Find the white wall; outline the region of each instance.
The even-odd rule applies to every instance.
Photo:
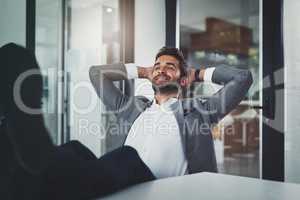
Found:
[[[26,0],[1,0],[0,3],[0,46],[2,46],[7,43],[10,42],[14,42],[21,45],[25,45],[26,43]]]
[[[298,0],[288,0],[284,2],[284,29],[285,73],[285,141],[285,177],[287,182],[291,182],[300,183],[300,124],[300,109],[299,105],[300,101],[300,56],[299,52],[300,36],[300,28],[299,19],[300,1]]]
[[[161,47],[165,45],[165,0],[136,0],[135,3],[135,63],[141,66],[150,66],[154,64],[155,60],[155,56],[158,51]],[[153,92],[150,81],[144,80],[136,80],[136,95],[144,95],[150,98],[153,98]]]
[[[103,153],[101,149],[103,147],[101,144],[103,139],[101,130],[102,126],[101,115],[101,108],[99,99],[89,79],[89,68],[93,65],[100,65],[106,63],[105,56],[103,56],[103,49],[105,49],[102,42],[102,6],[101,1],[95,1],[94,6],[84,7],[80,7],[81,3],[84,4],[84,0],[78,1],[78,8],[73,5],[71,14],[72,18],[70,44],[70,48],[67,52],[67,56],[66,61],[67,65],[67,69],[70,73],[71,80],[70,81],[70,126],[70,140],[78,140],[85,145],[97,156],[99,156]]]

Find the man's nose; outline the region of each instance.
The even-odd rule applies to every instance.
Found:
[[[165,74],[166,72],[166,68],[164,66],[160,66],[158,71],[161,75],[161,73]]]

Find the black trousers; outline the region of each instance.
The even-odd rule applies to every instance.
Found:
[[[140,158],[137,153],[136,150],[128,146],[124,146],[106,154],[98,159],[96,157],[90,150],[80,143],[76,141],[71,142],[58,147],[54,155],[53,161],[46,170],[43,179],[43,197],[49,199],[88,199],[102,196],[135,184],[147,181],[154,180],[155,178],[149,169]]]
[[[144,182],[154,180],[155,178],[147,166],[143,162],[138,155],[135,149],[128,146],[124,146],[117,149],[104,155],[98,159],[87,147],[76,141],[73,141],[66,144],[54,148],[55,150],[51,156],[51,160],[47,168],[41,174],[32,174],[25,170],[17,164],[16,160],[12,159],[7,166],[5,171],[1,169],[0,172],[6,173],[7,177],[1,176],[2,181],[5,181],[5,185],[2,188],[1,199],[44,200],[48,199],[55,200],[74,200],[91,199],[100,197],[106,195],[135,184]],[[8,152],[0,151],[4,156]],[[12,158],[10,155],[6,157]]]
[[[136,150],[128,146],[124,146],[106,154],[98,159],[96,157],[90,150],[77,141],[73,141],[58,147],[57,148],[53,158],[53,162],[48,167],[43,177],[43,199],[71,199],[88,199],[102,196],[124,188],[128,186],[147,181],[154,180],[155,178],[149,169],[140,158],[137,153]]]

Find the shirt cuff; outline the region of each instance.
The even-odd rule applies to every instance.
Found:
[[[215,67],[210,67],[212,68],[206,68],[204,74],[203,80],[206,82],[212,82],[212,79],[213,73],[215,69]]]
[[[129,64],[125,64],[125,65],[127,72],[127,78],[129,79],[133,79],[138,78],[138,74],[137,65],[133,63],[127,63]]]

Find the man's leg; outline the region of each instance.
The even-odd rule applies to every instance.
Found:
[[[129,146],[123,146],[101,157],[98,161],[98,162],[102,162],[107,164],[115,174],[115,176],[118,182],[118,187],[122,187],[139,183],[147,181],[153,180],[156,178],[155,177],[150,170],[146,165],[141,159],[135,149]]]
[[[81,159],[86,160],[97,160],[97,158],[95,154],[89,149],[81,143],[79,141],[73,140],[57,147],[57,150],[60,152],[69,153],[69,154]]]
[[[50,137],[44,123],[43,117],[42,113],[34,115],[21,111],[14,100],[13,85],[19,76],[28,70],[35,70],[36,74],[27,78],[22,85],[21,99],[25,105],[36,109],[40,108],[42,93],[42,75],[37,64],[34,54],[21,47],[14,44],[10,44],[0,48],[1,63],[4,67],[3,78],[1,75],[1,90],[4,95],[0,97],[5,108],[5,133],[8,138],[6,139],[10,144],[11,151],[14,158],[12,164],[5,169],[9,170],[13,167],[14,169],[12,178],[7,178],[7,180],[13,180],[12,187],[17,183],[30,187],[25,193],[32,194],[34,193],[39,194],[39,188],[35,188],[35,185],[40,185],[40,173],[44,172],[42,176],[44,183],[43,187],[46,195],[49,191],[55,193],[50,195],[56,197],[51,199],[69,199],[63,197],[75,197],[70,199],[82,199],[108,193],[124,187],[128,185],[153,178],[147,168],[142,162],[135,151],[127,147],[123,147],[119,150],[110,153],[104,157],[98,160],[93,159],[89,160],[83,159],[79,155],[61,151],[53,145]],[[15,193],[22,195],[22,188],[16,187]],[[27,180],[32,180],[33,185]],[[18,199],[26,199],[24,196]],[[28,199],[35,199],[31,197]]]
[[[48,199],[86,199],[99,197],[116,191],[135,184],[156,179],[148,168],[139,157],[136,151],[130,147],[125,146],[106,154],[99,159],[92,159],[88,160],[81,158],[76,155],[64,150],[58,148],[56,162],[52,164],[45,174],[44,197]]]
[[[40,176],[32,174],[28,172],[23,168],[21,166],[18,160],[15,156],[14,150],[10,140],[2,127],[0,127],[0,156],[1,160],[0,169],[0,199],[11,200],[17,199],[28,200],[41,200],[40,193],[40,187],[41,181]]]

